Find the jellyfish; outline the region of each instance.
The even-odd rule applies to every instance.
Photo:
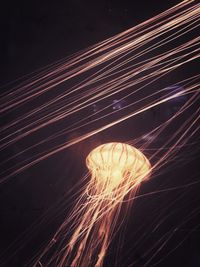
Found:
[[[60,249],[49,262],[43,266],[51,266],[52,260],[56,260],[56,266],[61,267],[67,266],[76,267],[88,267],[93,266],[98,267],[102,267],[107,251],[118,223],[119,215],[124,198],[129,192],[136,192],[141,182],[149,177],[151,171],[151,167],[150,163],[143,153],[131,145],[123,143],[112,142],[101,145],[90,152],[86,159],[86,164],[90,174],[91,178],[68,219],[61,227],[55,236],[53,240],[62,240],[59,246]],[[68,234],[69,236],[67,243],[65,238]]]

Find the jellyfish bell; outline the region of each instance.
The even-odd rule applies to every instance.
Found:
[[[123,143],[119,143],[114,142],[101,145],[91,151],[86,160],[86,164],[88,168],[91,173],[93,182],[99,194],[106,193],[112,193],[121,189],[125,191],[130,189],[138,184],[149,176],[151,168],[150,162],[148,160],[141,151],[130,145]]]

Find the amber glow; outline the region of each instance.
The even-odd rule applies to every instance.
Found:
[[[66,235],[66,228],[69,237],[63,250],[51,257],[46,266],[50,266],[56,260],[56,266],[61,267],[67,266],[76,267],[86,267],[90,266],[99,267],[103,266],[104,259],[116,229],[124,218],[119,217],[125,195],[131,192],[131,198],[134,198],[139,185],[144,180],[148,177],[151,170],[151,166],[147,158],[139,150],[128,144],[118,143],[113,142],[101,145],[90,152],[86,159],[86,164],[89,170],[91,177],[86,188],[68,219],[64,223],[52,240],[62,240]],[[123,211],[123,217],[126,215]]]
[[[92,181],[96,186],[96,190],[99,191],[99,194],[109,193],[113,193],[121,189],[125,191],[120,193],[126,193],[126,189],[127,190],[140,182],[146,177],[149,172],[150,168],[150,164],[146,157],[137,149],[127,144],[117,143],[109,143],[100,146],[93,150],[88,156],[86,160],[86,164],[92,175]]]

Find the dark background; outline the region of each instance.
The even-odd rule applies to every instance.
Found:
[[[1,85],[5,84],[60,59],[114,35],[135,25],[167,9],[180,1],[125,1],[90,1],[86,0],[62,1],[9,1],[1,9],[2,28],[1,35],[1,75]],[[64,216],[61,211],[55,220],[56,210],[46,216],[47,220],[34,230],[29,230],[28,234],[32,241],[25,243],[26,237],[20,236],[29,226],[44,214],[47,209],[56,203],[85,171],[84,160],[85,155],[80,156],[80,151],[88,152],[93,143],[98,143],[100,139],[104,141],[104,136],[99,135],[87,143],[82,143],[71,148],[66,152],[61,153],[30,169],[1,186],[0,190],[1,214],[1,232],[0,251],[8,249],[2,257],[2,266],[15,267],[23,267],[25,263],[49,237],[49,233],[53,233]],[[168,192],[136,201],[134,213],[128,223],[122,255],[121,267],[129,267],[131,262],[135,261],[137,266],[144,266],[148,260],[144,253],[166,233],[171,229],[175,230],[177,225],[193,211],[199,207],[199,185],[192,187],[188,187],[183,191]],[[158,253],[156,260],[165,259],[156,266],[166,267],[173,266],[195,267],[200,266],[199,244],[200,240],[199,230],[191,231],[200,223],[199,216],[194,216],[189,224],[176,231],[167,248]],[[176,182],[173,180],[174,172],[170,170],[161,178],[168,182],[162,184],[167,187],[178,185],[193,181],[189,179],[191,172],[198,173],[198,158],[177,169]],[[154,192],[160,185],[159,179],[143,186],[142,193]],[[136,247],[134,241],[149,228],[148,239],[141,248]],[[156,231],[151,230],[156,226],[152,223],[158,215],[161,219],[167,217],[165,223]],[[104,267],[112,267],[112,251],[106,262]],[[16,255],[12,253],[21,246],[25,246]],[[20,237],[19,242],[9,248],[13,241]],[[145,222],[145,226],[139,231],[140,222]],[[175,249],[168,257],[164,258],[173,247]],[[115,251],[115,242],[110,250]],[[13,151],[18,151],[19,147],[13,147]],[[2,92],[7,90],[2,86]],[[147,266],[153,266],[151,261]],[[113,136],[111,132],[108,140]],[[65,203],[71,203],[71,198],[70,200]]]
[[[46,65],[73,53],[96,43],[123,31],[163,11],[179,2],[180,1],[165,1],[161,2],[157,0],[149,1],[116,1],[111,1],[17,1],[19,2],[8,1],[7,5],[1,8],[2,30],[1,34],[2,46],[1,52],[4,58],[4,66],[3,70],[5,73],[4,79],[9,82],[12,80]]]

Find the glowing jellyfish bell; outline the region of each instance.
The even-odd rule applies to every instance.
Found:
[[[88,168],[92,175],[93,184],[95,185],[96,191],[95,193],[99,195],[103,193],[106,194],[115,193],[120,191],[124,195],[143,180],[149,176],[151,168],[150,162],[147,159],[142,152],[130,145],[122,143],[116,143],[114,142],[101,145],[91,151],[86,160],[86,164]]]

